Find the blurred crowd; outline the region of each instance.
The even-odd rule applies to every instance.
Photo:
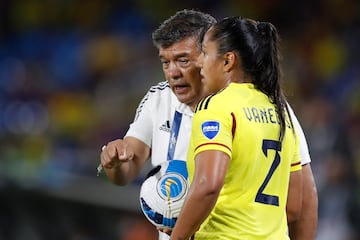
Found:
[[[270,21],[277,27],[282,39],[281,43],[284,84],[287,97],[302,125],[309,144],[313,170],[319,194],[319,215],[318,240],[351,240],[360,238],[360,34],[360,2],[355,0],[329,1],[244,0],[210,1],[201,0],[168,2],[160,0],[146,1],[57,0],[53,1],[29,0],[1,0],[0,5],[0,198],[0,240],[74,239],[122,239],[126,240],[151,239],[152,229],[138,211],[126,209],[129,202],[118,199],[119,204],[106,205],[100,200],[104,196],[111,197],[113,189],[102,195],[90,195],[64,192],[53,197],[46,193],[63,189],[78,182],[87,185],[99,182],[110,184],[104,176],[96,178],[96,167],[99,161],[99,151],[104,143],[123,136],[132,120],[138,103],[151,85],[164,80],[157,52],[151,41],[151,32],[165,19],[180,9],[189,8],[205,11],[219,19],[228,15],[239,15],[263,21]],[[137,191],[141,178],[132,184],[131,189]],[[97,184],[92,190],[96,192],[104,184]]]

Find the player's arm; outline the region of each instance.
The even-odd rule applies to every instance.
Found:
[[[136,138],[127,136],[125,139],[118,139],[108,143],[101,153],[101,163],[108,178],[114,183],[121,186],[125,185],[136,178],[140,172],[145,162],[150,156],[150,148],[143,142]]]
[[[150,89],[139,104],[136,111],[134,122],[130,125],[128,130],[124,139],[118,139],[108,143],[101,153],[100,157],[102,166],[108,178],[115,184],[123,186],[136,178],[140,172],[145,162],[150,156],[150,150],[152,135],[152,123],[153,108],[154,96],[155,96]]]
[[[302,192],[303,187],[302,184],[302,170],[297,170],[299,171],[295,171],[291,172],[290,177],[288,193],[287,204],[286,206],[287,218],[288,223],[296,221],[299,217],[301,212],[302,198],[303,197]]]
[[[299,146],[301,162],[303,166],[302,170],[303,188],[303,194],[302,211],[298,220],[290,224],[289,225],[289,232],[291,239],[300,240],[310,240],[315,239],[318,221],[318,196],[316,187],[310,163],[311,159],[309,152],[308,145],[302,128],[297,118],[290,105],[288,105],[291,118],[295,128],[300,140],[300,146]]]
[[[171,234],[170,240],[188,240],[197,230],[210,213],[213,208],[214,207],[220,192],[223,186],[225,177],[230,159],[228,155],[220,151],[211,150],[207,150],[196,155],[195,160],[195,170],[193,182],[192,182],[187,196],[178,219]]]
[[[289,224],[289,234],[291,239],[298,240],[310,240],[315,239],[318,220],[318,198],[317,191],[315,183],[310,164],[305,164],[302,169],[303,179],[303,193],[302,210],[300,216],[298,220],[294,222]]]

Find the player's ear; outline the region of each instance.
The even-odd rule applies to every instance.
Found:
[[[228,52],[224,54],[224,70],[225,72],[229,72],[231,70],[235,63],[236,57],[235,53],[233,52]]]

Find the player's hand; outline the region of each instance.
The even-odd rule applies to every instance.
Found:
[[[108,169],[112,168],[117,167],[123,163],[127,162],[132,160],[134,156],[134,153],[131,148],[126,141],[121,139],[117,139],[108,143],[107,145],[103,146],[101,154],[101,164],[104,168],[108,168]]]

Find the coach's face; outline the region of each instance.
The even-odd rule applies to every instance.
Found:
[[[179,100],[179,101],[188,105],[193,109],[202,97],[201,90],[202,90],[200,69],[197,63],[197,60],[200,54],[198,47],[197,40],[195,37],[188,37],[166,48],[159,48],[159,55],[165,76],[172,90]]]

